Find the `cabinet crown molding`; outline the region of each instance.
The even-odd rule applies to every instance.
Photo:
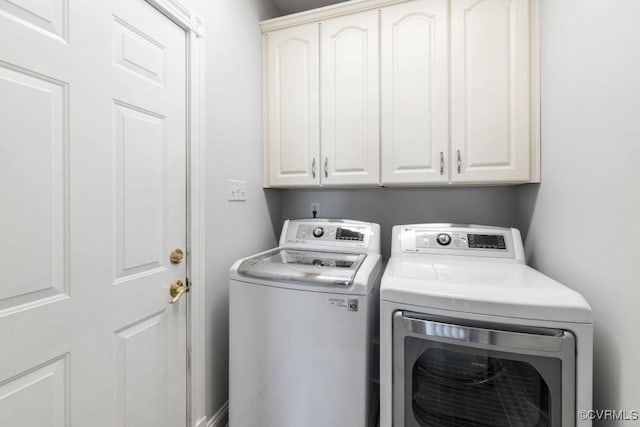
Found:
[[[336,4],[310,10],[262,21],[260,25],[263,33],[298,25],[317,22],[324,19],[332,18],[352,13],[374,9],[384,6],[393,4],[406,2],[411,0],[352,0]]]

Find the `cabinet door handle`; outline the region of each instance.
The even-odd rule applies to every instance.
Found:
[[[440,152],[440,175],[442,176],[444,172],[444,156],[443,152]]]
[[[461,155],[460,150],[457,150],[457,173],[460,174],[461,172],[462,163],[461,159]]]
[[[325,157],[324,168],[324,172],[325,178],[328,178],[328,157]]]
[[[313,158],[312,163],[312,169],[311,167],[312,177],[315,178],[316,176],[316,160],[317,159]]]

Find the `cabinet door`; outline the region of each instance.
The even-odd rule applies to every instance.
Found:
[[[268,143],[264,146],[268,154],[269,186],[305,186],[319,184],[319,71],[318,24],[308,24],[271,32],[267,34],[268,78]]]
[[[525,182],[530,180],[530,157],[529,14],[529,0],[456,0],[451,2],[451,104],[452,182]]]
[[[382,184],[414,184],[447,182],[449,177],[448,59],[448,2],[444,0],[419,0],[386,7],[381,10],[381,84]]]
[[[379,47],[378,12],[374,10],[326,20],[321,23],[321,122],[322,182],[327,185],[340,184],[379,184]]]

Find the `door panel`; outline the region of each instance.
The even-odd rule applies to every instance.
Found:
[[[268,124],[269,146],[269,184],[275,186],[284,186],[313,185],[319,183],[319,115],[318,24],[308,24],[272,32],[268,36],[268,73],[269,77],[268,98],[269,111]]]
[[[68,365],[69,359],[67,354],[28,371],[22,373],[0,385],[0,425],[5,426],[36,427],[62,427],[68,425],[68,413],[67,409],[69,402]]]
[[[160,426],[167,425],[165,421],[171,406],[158,407],[159,402],[167,403],[168,385],[165,381],[169,367],[167,358],[162,356],[166,353],[167,337],[167,317],[160,313],[136,323],[116,332],[116,377],[117,415],[118,425],[151,426]]]
[[[321,25],[321,107],[321,127],[322,182],[327,185],[336,184],[377,184],[379,180],[379,132],[378,65],[379,61],[378,20],[378,12],[374,10],[323,21]]]
[[[119,281],[135,274],[150,273],[155,269],[164,269],[163,263],[167,249],[163,240],[166,221],[164,202],[166,198],[164,161],[166,154],[165,117],[151,114],[122,104],[115,104],[116,133],[115,134],[117,167],[116,204],[116,244],[117,248],[116,273]]]
[[[114,61],[117,65],[143,77],[160,84],[164,86],[166,83],[166,55],[165,46],[150,37],[122,19],[116,16],[114,19]]]
[[[382,143],[382,184],[400,183],[405,184],[447,182],[449,173],[448,96],[448,2],[444,0],[422,0],[385,7],[381,11],[381,81],[382,93],[381,100],[382,116],[381,121]]]
[[[185,263],[173,264],[169,261],[171,250],[179,248],[186,252],[186,96],[185,33],[144,1],[121,0],[116,2],[114,13],[113,73],[114,89],[113,99],[115,190],[114,206],[116,270],[114,293],[117,300],[131,302],[121,307],[114,326],[118,383],[116,387],[116,413],[123,425],[142,427],[152,425],[165,426],[184,425],[186,417],[186,334],[186,303],[169,305],[169,285],[176,280],[185,281],[186,273]]]
[[[35,30],[54,37],[67,40],[67,27],[68,17],[67,13],[68,5],[68,0],[4,0],[0,2],[0,14]]]
[[[59,2],[0,1],[0,172],[2,209],[0,227],[0,263],[4,275],[0,293],[0,340],[3,344],[0,353],[0,426],[68,426],[70,421],[70,392],[73,380],[70,376],[70,355],[72,351],[82,352],[91,342],[76,342],[70,333],[76,308],[70,251],[73,243],[70,226],[71,206],[69,183],[70,117],[75,111],[71,103],[70,82],[74,81],[74,69],[69,65],[71,50],[60,36],[65,34],[62,29],[53,27],[68,17],[68,10],[61,8]]]
[[[0,63],[0,95],[7,100],[22,100],[18,103],[10,102],[0,102],[0,117],[4,118],[0,131],[0,178],[4,184],[0,189],[0,198],[3,202],[3,222],[20,231],[20,239],[11,240],[12,244],[0,246],[0,260],[16,260],[3,267],[5,283],[0,288],[0,309],[18,305],[65,293],[68,269],[65,260],[68,252],[67,219],[68,212],[67,169],[66,153],[68,148],[65,136],[66,108],[66,85],[22,69],[3,67]]]
[[[0,342],[7,344],[0,353],[0,426],[178,426],[186,424],[186,301],[168,305],[170,283],[175,280],[185,281],[185,263],[174,265],[169,260],[171,249],[186,248],[186,81],[185,32],[144,1],[91,2],[0,0],[0,181],[10,184],[1,187],[0,196],[6,202],[0,223],[0,255],[7,285],[0,290]]]
[[[456,169],[452,174],[452,182],[528,181],[530,176],[529,151],[529,89],[529,0],[485,0],[481,1],[466,0],[451,3],[452,129],[452,155]],[[459,173],[456,162],[459,156],[460,160]]]

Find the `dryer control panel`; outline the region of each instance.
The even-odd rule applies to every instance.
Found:
[[[484,226],[441,224],[416,224],[412,225],[395,226],[393,231],[392,254],[403,253],[468,256],[496,258],[507,258],[514,259],[523,253],[522,244],[518,230],[509,228]]]

